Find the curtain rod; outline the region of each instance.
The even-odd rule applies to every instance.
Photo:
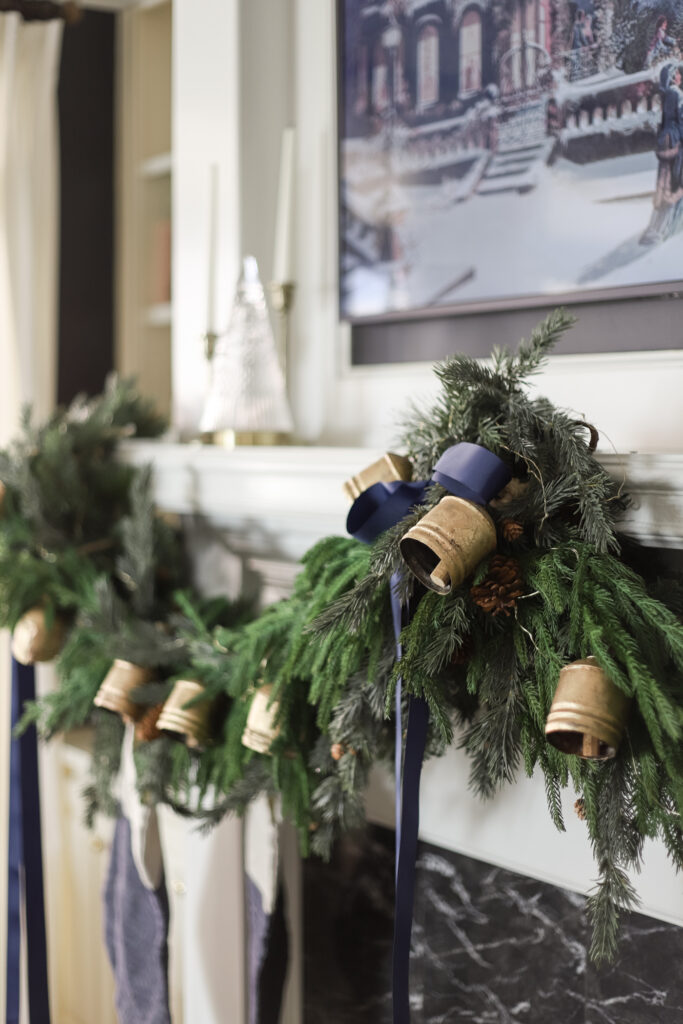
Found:
[[[78,4],[69,0],[64,3],[58,3],[53,0],[0,0],[0,13],[17,12],[26,21],[47,21],[61,18],[67,24],[73,24],[81,18],[82,11]]]

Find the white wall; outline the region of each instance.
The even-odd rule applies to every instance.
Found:
[[[174,321],[172,327],[172,352],[173,408],[175,425],[188,434],[196,431],[207,380],[206,362],[203,354],[202,335],[207,329],[207,306],[211,167],[218,166],[218,208],[217,323],[225,323],[239,264],[241,223],[239,130],[240,124],[239,92],[240,56],[239,30],[240,0],[173,0],[173,99],[172,140],[174,160],[172,209],[173,223],[173,273]]]
[[[353,368],[349,364],[350,331],[337,317],[336,78],[334,0],[194,0],[177,0],[175,50],[174,145],[177,171],[174,190],[174,293],[177,304],[174,331],[175,424],[186,434],[196,432],[205,386],[206,370],[199,339],[205,327],[208,238],[208,179],[210,162],[219,162],[221,174],[219,323],[225,324],[241,255],[251,250],[259,258],[264,282],[271,273],[280,136],[282,128],[293,121],[297,130],[296,283],[290,368],[292,400],[300,440],[317,443],[384,446],[394,437],[401,410],[414,398],[429,403],[437,389],[430,363]],[[679,451],[683,442],[683,409],[677,397],[683,388],[683,358],[675,351],[552,358],[548,369],[537,378],[536,386],[560,405],[574,409],[599,426],[605,447],[621,451]],[[453,349],[457,351],[458,319],[453,322]],[[416,324],[416,354],[419,350],[419,328]],[[491,347],[499,340],[491,329]]]

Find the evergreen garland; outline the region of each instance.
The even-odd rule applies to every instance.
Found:
[[[74,625],[58,663],[60,688],[26,712],[46,736],[91,721],[97,729],[87,815],[116,812],[110,784],[118,768],[122,730],[116,715],[92,710],[92,701],[113,657],[155,669],[155,680],[135,690],[134,700],[150,709],[166,699],[175,678],[200,679],[214,715],[214,739],[200,752],[164,736],[140,738],[135,749],[139,788],[148,802],[165,802],[209,827],[227,813],[242,813],[257,794],[280,795],[284,812],[299,828],[302,850],[328,856],[337,833],[363,823],[364,790],[371,765],[393,758],[393,694],[400,675],[404,694],[423,696],[431,709],[427,755],[439,755],[453,741],[468,753],[472,789],[486,799],[524,772],[543,772],[550,818],[562,831],[562,790],[571,786],[578,797],[600,876],[588,905],[595,930],[591,955],[598,960],[614,957],[620,913],[638,902],[626,872],[640,867],[645,837],[660,838],[677,868],[682,866],[683,734],[683,592],[679,586],[647,583],[622,561],[617,527],[628,499],[593,457],[593,427],[528,392],[528,382],[573,319],[558,309],[513,353],[497,350],[488,364],[457,355],[436,368],[443,390],[432,410],[413,410],[403,428],[403,444],[419,479],[429,480],[439,456],[461,440],[483,445],[506,462],[513,481],[489,507],[497,532],[497,551],[446,596],[424,592],[402,562],[399,541],[446,493],[437,483],[429,486],[423,503],[369,547],[349,538],[327,537],[305,555],[292,595],[255,616],[245,606],[203,601],[190,588],[180,535],[154,513],[149,473],[111,463],[117,439],[130,421],[146,432],[157,433],[160,425],[125,385],[97,402],[77,405],[38,431],[25,419],[23,439],[0,458],[0,478],[8,488],[0,528],[0,620],[11,627],[31,603],[69,614]],[[562,667],[589,654],[632,703],[627,732],[615,758],[600,763],[562,753],[546,741],[545,725]],[[278,732],[267,753],[255,753],[241,742],[255,692],[270,685]],[[412,614],[400,637],[403,658],[397,664],[389,597],[393,574]]]

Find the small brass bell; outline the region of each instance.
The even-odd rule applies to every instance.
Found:
[[[558,684],[546,722],[545,732],[549,742],[564,753],[595,760],[605,760],[615,756],[620,744],[628,715],[630,699],[614,685],[592,656],[567,665],[561,670]]]
[[[362,493],[376,483],[388,483],[394,481],[410,481],[412,477],[412,465],[409,459],[403,456],[392,453],[386,453],[382,458],[373,463],[345,482],[343,486],[346,493],[350,500],[354,501]]]
[[[157,728],[161,731],[168,733],[174,737],[184,739],[188,747],[197,748],[206,745],[211,735],[210,723],[211,719],[212,702],[208,700],[200,701],[190,707],[184,706],[205,692],[205,687],[197,680],[176,680],[171,693],[167,699],[157,722]]]
[[[280,725],[276,722],[279,712],[279,702],[271,701],[272,687],[271,683],[259,687],[254,696],[249,711],[246,726],[242,736],[242,744],[248,748],[262,754],[268,753],[273,742],[280,735]]]
[[[151,670],[122,659],[115,659],[103,681],[94,700],[96,706],[117,713],[127,720],[136,721],[147,711],[145,706],[132,700],[130,696],[131,692],[152,679],[153,675]]]
[[[405,534],[400,543],[400,550],[404,560],[412,572],[427,588],[443,595],[459,585],[472,573],[478,564],[496,548],[496,530],[492,519],[482,507],[463,498],[447,495],[413,527]]]
[[[53,660],[62,649],[67,628],[66,619],[57,615],[49,628],[47,625],[45,611],[41,606],[35,606],[27,611],[17,622],[12,635],[12,653],[17,662],[26,665],[31,665],[37,662],[47,662]]]

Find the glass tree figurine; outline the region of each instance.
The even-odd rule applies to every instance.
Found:
[[[212,357],[209,389],[200,424],[201,433],[227,444],[272,444],[285,442],[294,428],[287,396],[285,379],[271,326],[264,292],[255,258],[247,255],[243,262],[227,330],[216,338]]]

